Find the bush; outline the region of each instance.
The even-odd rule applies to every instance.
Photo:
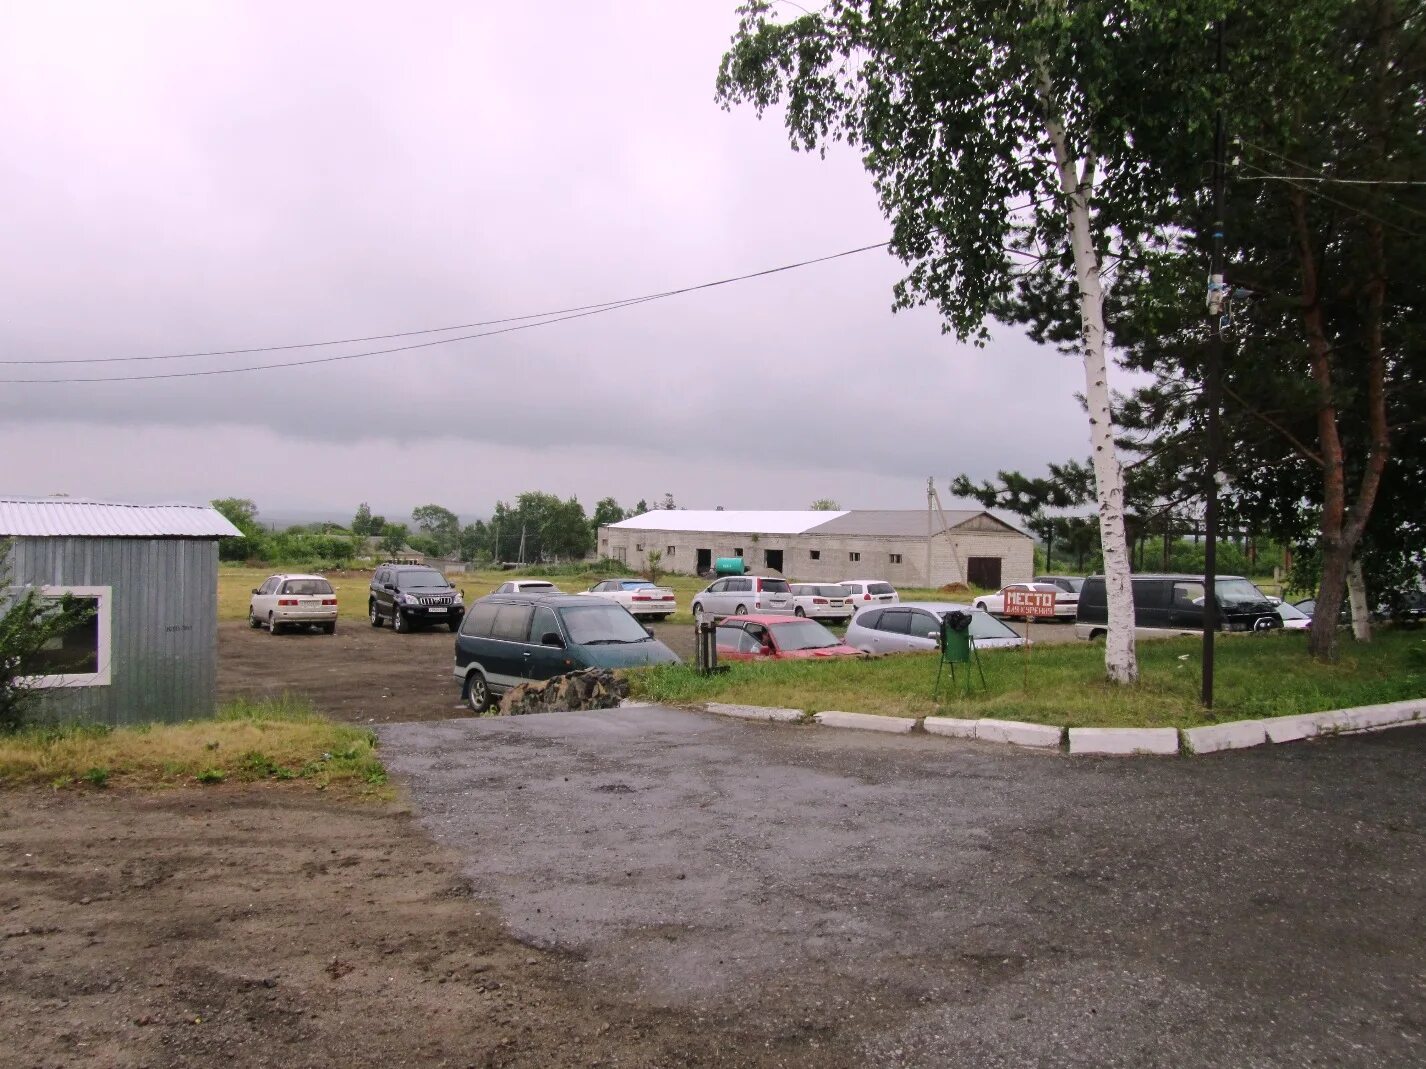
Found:
[[[637,573],[625,563],[611,558],[605,558],[594,562],[583,561],[529,566],[520,570],[520,574],[539,577],[564,576],[632,576]]]

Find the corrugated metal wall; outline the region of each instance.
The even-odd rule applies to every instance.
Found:
[[[155,721],[176,721],[211,715],[216,699],[216,655],[217,542],[208,539],[79,538],[16,538],[10,542],[10,582],[17,584],[112,587],[111,618],[111,681],[110,685],[44,690],[33,714],[36,719],[52,721],[80,720],[118,725]]]

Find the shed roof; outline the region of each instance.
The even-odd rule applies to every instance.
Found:
[[[206,505],[172,504],[151,505],[107,502],[70,498],[34,498],[0,497],[0,537],[118,537],[141,538],[211,538],[240,536],[241,532],[214,508]]]
[[[655,510],[609,526],[614,529],[686,532],[751,533],[778,535],[813,534],[874,536],[925,537],[927,530],[927,512],[923,509],[910,510],[784,511]],[[1010,534],[1025,535],[1013,525],[983,510],[945,510],[946,525],[953,528],[983,517]],[[937,516],[935,530],[942,530]]]

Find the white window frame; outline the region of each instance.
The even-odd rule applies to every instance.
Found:
[[[94,598],[97,602],[97,652],[98,670],[93,673],[71,673],[25,677],[17,681],[20,686],[30,689],[49,689],[65,687],[109,686],[111,682],[112,629],[111,622],[112,586],[43,586],[36,589],[39,595],[48,598],[59,598],[66,594],[79,598]]]

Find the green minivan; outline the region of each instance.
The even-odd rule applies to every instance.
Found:
[[[679,662],[679,657],[649,632],[622,605],[601,599],[559,594],[530,594],[492,595],[474,602],[462,621],[456,636],[454,674],[461,687],[462,700],[477,714],[487,709],[504,693],[515,686],[590,668],[620,669]]]

